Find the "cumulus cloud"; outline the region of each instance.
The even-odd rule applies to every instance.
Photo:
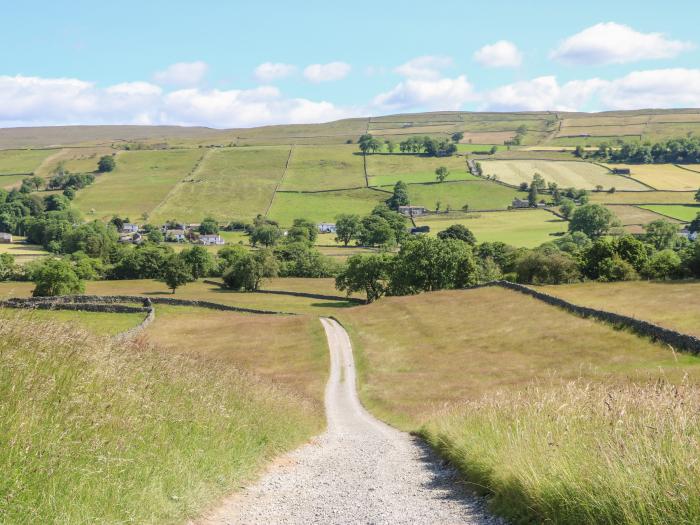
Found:
[[[598,79],[592,79],[580,81],[573,81],[560,85],[555,76],[543,76],[534,79],[517,82],[499,87],[481,95],[481,109],[496,111],[533,111],[548,110],[575,111],[588,101],[595,92],[603,86],[604,82]]]
[[[487,67],[501,68],[510,67],[519,67],[522,63],[522,54],[519,50],[516,45],[511,42],[505,40],[501,40],[493,44],[485,45],[474,53],[474,59],[481,64]]]
[[[441,71],[446,68],[452,65],[452,59],[444,56],[434,56],[428,55],[415,58],[395,68],[395,72],[410,79],[437,80],[442,76]]]
[[[475,96],[472,84],[462,75],[455,78],[421,79],[407,79],[401,82],[389,91],[376,96],[373,101],[373,105],[380,110],[389,111],[394,111],[412,109],[433,109],[456,110],[461,108],[466,102],[474,100]]]
[[[327,101],[314,101],[302,98],[286,98],[276,87],[262,86],[254,89],[206,90],[199,88],[188,88],[165,92],[159,86],[145,82],[123,83],[101,88],[90,82],[68,78],[48,78],[17,76],[0,76],[0,126],[92,124],[157,124],[198,125],[218,127],[242,127],[271,124],[319,122],[360,115],[360,109],[339,107]]]
[[[600,95],[600,100],[603,106],[615,109],[694,107],[700,106],[700,69],[674,68],[633,72],[619,79],[614,80],[606,84]]]
[[[337,61],[324,64],[311,64],[304,69],[303,74],[306,79],[312,82],[317,83],[335,81],[345,78],[351,72],[351,66],[344,62]]]
[[[200,84],[207,72],[208,66],[204,61],[195,61],[193,62],[181,62],[173,64],[161,71],[156,72],[153,76],[153,80],[158,84],[165,85],[183,87],[192,87]]]
[[[577,65],[593,65],[620,64],[643,60],[672,58],[684,51],[694,48],[692,43],[669,39],[661,33],[641,33],[628,26],[611,22],[594,25],[566,39],[551,53],[551,57],[566,63]]]
[[[265,62],[256,67],[254,73],[255,80],[265,83],[284,78],[289,76],[296,72],[296,66],[290,64]]]

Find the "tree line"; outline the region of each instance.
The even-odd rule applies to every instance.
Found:
[[[622,142],[614,145],[606,142],[600,144],[595,152],[588,152],[580,145],[575,148],[574,155],[580,158],[592,158],[615,163],[649,164],[654,163],[671,163],[680,164],[700,162],[700,137],[690,136],[686,138],[676,138],[655,143],[647,142],[639,144]]]

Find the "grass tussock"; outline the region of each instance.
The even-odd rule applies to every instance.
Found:
[[[201,512],[202,508],[251,477],[265,460],[304,441],[323,426],[322,416],[313,403],[219,362],[163,354],[142,344],[121,345],[62,324],[37,323],[22,317],[4,316],[0,324],[0,523],[148,523],[177,522]]]
[[[503,392],[454,407],[438,415],[420,430],[425,438],[459,467],[469,481],[480,490],[492,494],[493,509],[517,523],[598,524],[692,524],[700,522],[700,466],[697,461],[700,454],[700,387],[686,383],[672,385],[662,381],[644,384],[606,384],[575,381],[558,385],[534,386],[519,392]]]

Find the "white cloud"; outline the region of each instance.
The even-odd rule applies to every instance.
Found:
[[[649,70],[633,72],[619,79],[607,83],[605,87],[600,94],[600,100],[604,107],[615,109],[661,108],[700,107],[700,69],[690,69],[676,68],[672,69]]]
[[[694,48],[692,43],[669,39],[660,33],[640,33],[628,26],[610,22],[594,25],[564,40],[551,54],[552,58],[568,63],[578,65],[591,65],[620,64],[643,60],[672,58],[684,51]]]
[[[67,78],[50,79],[20,76],[0,76],[0,126],[64,125],[77,124],[156,124],[199,125],[217,127],[242,127],[271,124],[322,122],[362,114],[358,108],[343,108],[326,101],[314,101],[302,98],[286,98],[276,87],[266,86],[243,90],[207,90],[191,88],[165,92],[158,86],[145,82],[124,83],[102,88],[90,82]]]
[[[499,87],[481,95],[481,109],[494,111],[535,111],[548,110],[575,111],[587,102],[590,98],[605,82],[598,79],[592,79],[580,81],[573,81],[560,85],[555,76],[545,76],[517,82]]]
[[[265,62],[256,67],[254,74],[255,79],[261,82],[265,83],[284,78],[289,76],[296,72],[296,66],[290,64]]]
[[[440,79],[442,70],[452,65],[452,59],[448,57],[427,55],[415,58],[395,68],[395,72],[410,79],[435,80]]]
[[[386,111],[394,111],[412,109],[431,109],[454,110],[459,109],[467,102],[475,99],[473,87],[463,75],[456,78],[442,78],[433,80],[425,79],[407,79],[401,82],[391,90],[376,96],[372,104],[377,108]]]
[[[487,67],[493,67],[497,68],[508,67],[519,67],[522,62],[522,54],[519,50],[516,45],[511,42],[505,40],[501,40],[493,44],[484,46],[474,53],[474,59],[481,64]]]
[[[192,87],[200,84],[207,72],[208,66],[204,61],[195,61],[193,62],[180,62],[171,65],[164,70],[156,72],[153,76],[154,81],[159,84],[182,87]]]
[[[351,66],[346,63],[337,61],[324,64],[312,64],[306,67],[303,72],[305,78],[312,82],[317,83],[340,80],[346,77],[351,72]]]

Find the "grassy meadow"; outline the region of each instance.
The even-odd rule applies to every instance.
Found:
[[[323,428],[323,412],[320,404],[287,386],[242,371],[213,359],[200,359],[158,350],[142,344],[117,344],[60,323],[43,323],[14,318],[0,323],[0,461],[1,523],[178,523],[197,516],[216,501],[256,475],[264,464],[284,451],[296,447]],[[302,335],[289,330],[288,338]]]
[[[389,193],[368,189],[361,189],[357,190],[337,191],[318,193],[277,193],[269,214],[270,218],[277,221],[283,226],[291,226],[295,218],[305,218],[317,222],[333,222],[337,215],[352,213],[363,215],[370,213],[376,205],[385,201],[390,195]]]
[[[23,237],[13,237],[13,242],[9,244],[0,243],[0,253],[8,253],[14,256],[16,263],[21,264],[34,260],[39,257],[43,257],[49,254],[42,246],[31,244],[26,244]]]
[[[221,312],[197,308],[156,305],[156,320],[145,330],[145,337],[163,351],[175,354],[189,354],[218,360],[231,366],[248,371],[302,394],[317,403],[321,411],[326,378],[329,366],[327,345],[321,324],[315,316],[266,316]]]
[[[664,216],[684,222],[689,222],[696,218],[696,217],[700,212],[700,205],[647,205],[642,208]]]
[[[7,320],[15,318],[39,322],[47,322],[65,324],[80,330],[85,330],[100,336],[113,336],[129,330],[142,322],[146,314],[136,313],[118,313],[90,312],[59,310],[15,310],[9,309],[0,313],[0,318]]]
[[[55,151],[51,156],[47,157],[40,167],[36,170],[36,174],[43,177],[48,177],[59,163],[63,163],[66,169],[72,173],[87,173],[97,171],[97,165],[100,157],[104,155],[110,155],[116,152],[112,147],[105,146],[93,147],[67,148]]]
[[[436,182],[435,170],[441,166],[447,167],[450,173],[447,179],[460,180],[468,179],[473,180],[477,179],[468,172],[465,158],[461,156],[441,157],[427,157],[419,155],[399,153],[387,154],[375,154],[367,156],[367,168],[370,186],[386,186],[393,185],[399,180],[408,183]]]
[[[700,478],[695,458],[699,452],[700,423],[696,409],[699,396],[700,358],[675,352],[632,334],[595,321],[580,318],[526,296],[494,287],[465,291],[445,291],[410,297],[383,298],[380,302],[345,311],[339,317],[351,334],[358,363],[360,394],[364,404],[377,415],[400,428],[417,431],[461,470],[471,487],[490,496],[490,508],[518,523],[694,523],[700,510],[693,488]]]
[[[700,337],[700,281],[674,281],[664,282],[642,281],[608,283],[588,282],[575,284],[537,287],[548,293],[580,305],[606,310],[645,320],[669,328]]]
[[[320,146],[301,145],[294,147],[289,166],[281,186],[281,190],[300,191],[313,191],[364,187],[366,183],[364,174],[363,159],[356,145]]]
[[[117,164],[114,171],[100,175],[92,185],[79,191],[73,203],[89,218],[110,219],[114,214],[136,221],[144,213],[150,213],[163,201],[174,186],[188,175],[202,154],[202,150],[179,150],[149,151],[122,151],[117,157]]]
[[[695,192],[680,192],[658,191],[647,191],[643,192],[618,192],[614,193],[604,192],[592,192],[590,195],[590,201],[595,203],[612,204],[629,204],[633,205],[652,204],[691,204],[695,202],[694,197]]]
[[[19,149],[11,150],[0,150],[0,175],[17,174],[29,174],[34,172],[48,156],[56,153],[56,150],[41,150]],[[0,179],[1,184],[3,179]]]
[[[460,182],[450,182],[449,180],[443,183],[415,184],[409,186],[409,196],[412,205],[424,206],[429,209],[435,209],[437,201],[441,204],[440,210],[450,209],[455,210],[462,209],[463,205],[468,205],[470,210],[508,209],[514,197],[526,198],[526,194],[518,191],[492,182],[480,180]]]
[[[152,212],[152,220],[159,222],[174,218],[187,222],[200,222],[205,216],[211,216],[220,221],[228,221],[232,219],[242,219],[249,220],[260,214],[264,214],[272,199],[277,185],[282,176],[289,151],[289,146],[276,147],[240,148],[213,150],[207,153],[195,173],[179,182],[162,203]]]
[[[439,215],[416,219],[416,225],[421,226],[426,225],[430,227],[429,235],[434,236],[441,231],[454,224],[462,224],[471,230],[479,242],[504,242],[514,246],[531,248],[552,240],[567,231],[568,222],[544,210],[487,212],[467,214]]]
[[[535,173],[539,173],[545,181],[556,183],[561,189],[570,187],[588,189],[594,189],[599,185],[607,190],[614,186],[617,190],[636,191],[645,191],[650,189],[629,178],[611,174],[604,168],[593,163],[576,161],[508,160],[482,161],[481,164],[484,175],[496,175],[500,181],[516,186],[523,182],[530,183]]]

